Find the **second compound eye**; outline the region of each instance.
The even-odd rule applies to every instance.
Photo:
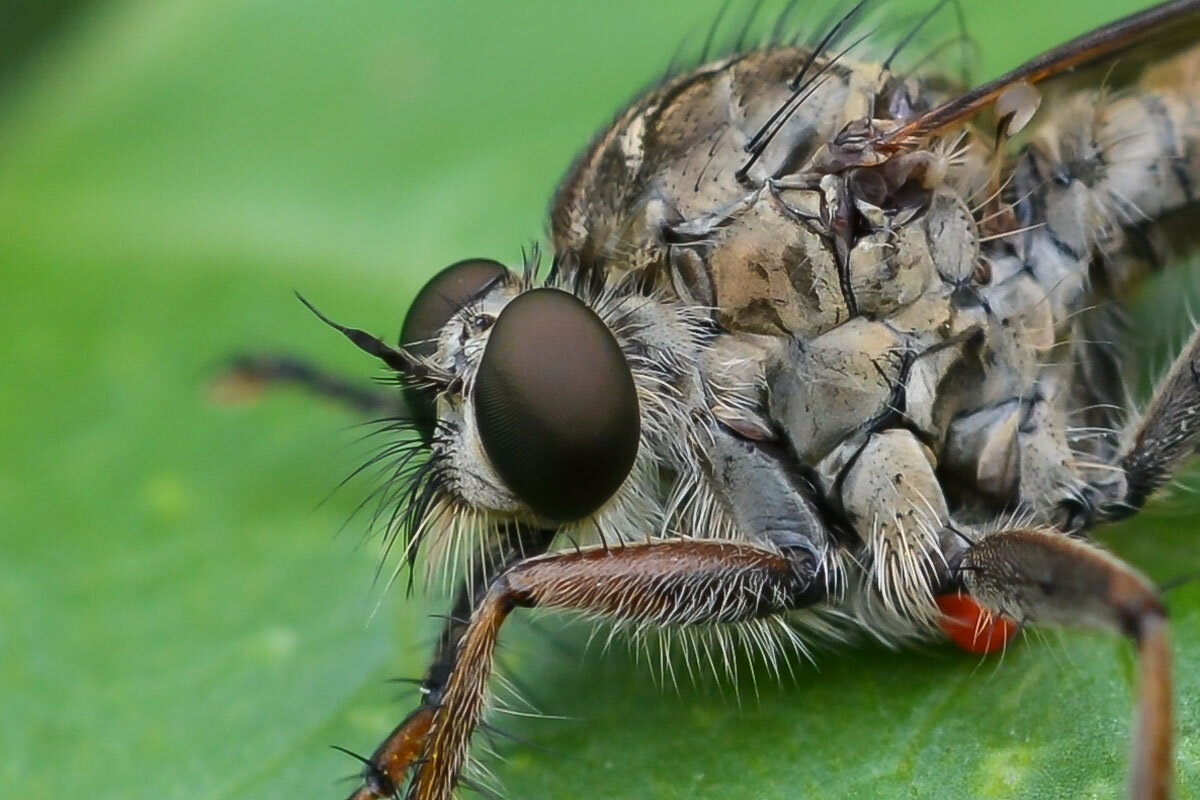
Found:
[[[489,259],[467,259],[445,268],[428,281],[413,300],[402,326],[400,344],[416,354],[429,356],[437,349],[436,337],[449,320],[490,285],[506,276],[507,270],[503,264]],[[436,416],[434,399],[428,392],[410,388],[405,390],[405,399],[418,430],[427,441],[431,438]]]
[[[544,287],[525,292],[502,309],[491,331],[474,384],[475,415],[483,448],[504,484],[537,514],[558,523],[582,519],[596,511],[620,488],[633,466],[640,438],[640,418],[636,387],[626,357],[606,324],[584,303],[569,293]]]
[[[400,344],[416,353],[426,355],[433,352],[436,347],[434,340],[444,325],[484,289],[507,273],[505,265],[489,259],[467,259],[445,268],[428,281],[413,300],[402,326]]]

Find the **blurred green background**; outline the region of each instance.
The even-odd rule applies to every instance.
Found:
[[[332,783],[356,768],[331,742],[368,752],[416,700],[385,678],[421,675],[442,599],[384,595],[370,581],[379,552],[362,541],[363,518],[335,536],[369,486],[357,483],[317,505],[367,454],[352,414],[286,391],[245,409],[214,406],[204,386],[222,355],[248,347],[299,351],[365,379],[374,367],[310,317],[290,295],[298,287],[340,319],[393,335],[413,294],[431,272],[461,257],[490,254],[515,264],[521,245],[543,235],[545,203],[570,159],[630,94],[659,74],[682,38],[700,39],[720,0],[492,3],[391,0],[141,0],[46,3],[0,3],[0,561],[0,794],[8,797],[169,798],[337,798],[351,787]],[[1121,797],[1134,666],[1129,646],[1101,634],[1053,632],[983,664],[943,646],[895,654],[877,647],[824,653],[781,686],[768,677],[663,690],[621,648],[585,650],[586,631],[548,619],[507,628],[503,660],[542,710],[565,719],[501,720],[531,744],[503,744],[496,770],[513,798]],[[964,2],[983,78],[1139,4],[1136,0]],[[1104,537],[1161,581],[1200,570],[1195,502],[1182,495]],[[1196,796],[1200,775],[1200,590],[1194,582],[1169,594],[1177,641],[1181,797]],[[1195,282],[1179,271],[1138,299],[1138,327],[1148,359],[1135,370],[1142,383],[1183,333],[1180,294]]]

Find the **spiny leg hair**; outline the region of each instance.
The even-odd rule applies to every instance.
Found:
[[[1122,507],[1113,510],[1112,517],[1123,516],[1140,509],[1150,495],[1168,482],[1187,459],[1194,454],[1200,441],[1200,328],[1192,334],[1181,353],[1157,386],[1141,422],[1132,430],[1121,452],[1119,464],[1126,474],[1127,488]]]
[[[825,582],[819,565],[808,550],[774,550],[735,541],[682,539],[649,541],[615,548],[596,547],[566,551],[520,561],[495,579],[478,601],[454,652],[453,662],[436,702],[415,711],[382,744],[365,769],[365,784],[351,796],[352,800],[372,800],[397,794],[410,768],[416,768],[405,795],[411,800],[449,800],[466,760],[469,743],[485,709],[487,689],[500,627],[510,612],[517,607],[568,610],[629,624],[668,626],[742,623],[806,607],[825,598]],[[416,740],[424,740],[418,756]]]
[[[484,597],[496,577],[514,565],[545,552],[552,542],[556,532],[550,529],[531,528],[511,522],[489,537],[492,544],[472,559],[467,577],[444,621],[426,676],[420,683],[422,703],[402,720],[364,763],[361,774],[362,784],[347,800],[363,800],[397,796],[404,777],[420,758],[436,707],[440,704],[448,682],[455,668],[459,643],[468,628],[477,600]]]

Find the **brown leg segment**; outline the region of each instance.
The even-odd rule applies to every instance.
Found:
[[[398,784],[417,762],[423,750],[432,721],[434,710],[433,706],[425,705],[411,712],[392,732],[365,763],[365,767],[362,773],[363,784],[352,793],[347,800],[373,800],[399,796]]]
[[[1036,530],[1009,530],[988,535],[969,550],[960,569],[964,586],[981,605],[1016,620],[1105,627],[1128,635],[1137,645],[1140,665],[1136,721],[1132,754],[1130,793],[1135,800],[1163,800],[1169,797],[1172,773],[1172,683],[1165,609],[1154,586],[1140,573],[1099,548],[1056,532]]]
[[[674,625],[747,621],[810,605],[824,597],[824,580],[808,552],[779,552],[731,541],[677,539],[613,548],[589,548],[530,559],[515,565],[493,582],[478,604],[457,647],[454,664],[431,718],[409,717],[378,750],[369,771],[387,779],[378,781],[379,792],[368,785],[352,796],[356,800],[382,797],[402,784],[412,759],[391,760],[391,753],[410,753],[406,742],[428,725],[428,735],[406,795],[411,800],[449,800],[466,759],[470,739],[484,710],[492,662],[501,624],[516,607],[556,608],[606,616],[623,622]]]
[[[405,408],[399,392],[394,389],[389,392],[337,376],[303,359],[285,355],[261,354],[245,354],[230,358],[223,369],[213,380],[212,389],[217,401],[233,404],[255,400],[261,392],[276,386],[288,385],[295,386],[315,396],[327,398],[352,410],[367,413],[402,412]]]
[[[1173,704],[1171,674],[1170,645],[1165,618],[1151,616],[1144,623],[1138,637],[1139,654],[1141,665],[1138,694],[1138,717],[1134,732],[1131,783],[1131,795],[1138,800],[1156,800],[1169,797],[1172,772],[1172,733]]]
[[[406,776],[420,761],[433,720],[435,708],[439,705],[457,663],[459,643],[468,629],[477,598],[484,597],[495,577],[515,564],[545,552],[553,540],[556,532],[548,529],[535,529],[513,524],[494,530],[494,540],[488,549],[477,554],[465,585],[460,591],[443,627],[430,665],[421,686],[423,697],[422,705],[407,716],[365,761],[362,773],[363,784],[350,795],[348,800],[368,800],[398,796]]]

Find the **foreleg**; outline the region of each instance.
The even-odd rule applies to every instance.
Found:
[[[361,786],[351,794],[349,800],[370,800],[398,795],[406,775],[417,763],[423,751],[435,710],[439,706],[456,663],[458,646],[470,622],[473,610],[497,576],[515,564],[545,552],[557,532],[550,529],[531,529],[513,524],[497,530],[495,541],[476,556],[471,565],[471,572],[446,618],[425,677],[420,684],[421,705],[404,718],[364,763]]]
[[[1140,669],[1129,793],[1136,800],[1161,800],[1169,796],[1172,771],[1172,698],[1170,656],[1165,609],[1154,586],[1143,575],[1101,549],[1061,533],[1028,529],[1003,531],[986,536],[968,550],[958,571],[964,588],[983,608],[1018,621],[1097,626],[1123,633],[1134,641],[1138,650]]]
[[[613,548],[593,548],[564,552],[520,562],[496,579],[480,599],[455,650],[454,663],[437,704],[418,712],[393,733],[372,762],[376,775],[387,779],[367,786],[354,795],[355,800],[384,797],[398,788],[412,760],[415,739],[425,739],[407,795],[411,800],[445,800],[450,797],[466,759],[470,739],[484,711],[487,685],[500,627],[512,609],[538,607],[576,611],[635,625],[679,625],[745,622],[813,604],[824,596],[824,579],[809,552],[780,550],[721,540],[671,539]],[[408,759],[387,760],[394,753]]]
[[[405,408],[400,393],[395,390],[389,392],[342,378],[304,360],[285,355],[267,354],[243,354],[229,359],[224,368],[216,377],[214,387],[219,399],[237,403],[255,397],[264,390],[276,386],[290,385],[298,387],[313,395],[330,399],[353,410],[365,413],[396,412]]]

